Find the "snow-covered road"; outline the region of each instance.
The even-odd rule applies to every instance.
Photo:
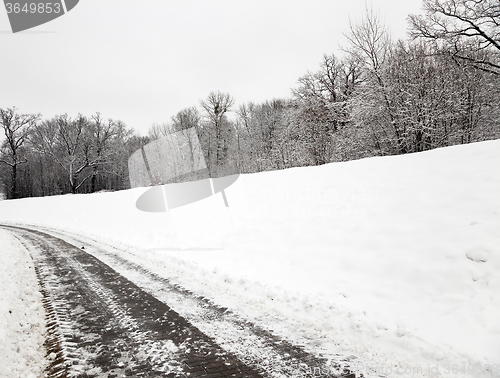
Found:
[[[32,228],[4,227],[19,239],[29,251],[34,261],[38,278],[41,284],[48,316],[48,353],[50,357],[49,376],[64,374],[71,376],[104,377],[140,375],[153,377],[164,376],[188,377],[191,373],[203,378],[217,372],[224,376],[238,376],[313,377],[315,372],[321,372],[323,377],[343,375],[349,377],[348,362],[340,358],[336,361],[310,355],[301,348],[275,336],[270,332],[239,318],[229,310],[213,304],[121,257],[110,248],[86,238],[52,230],[43,232]]]

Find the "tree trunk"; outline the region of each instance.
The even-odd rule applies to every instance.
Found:
[[[93,169],[93,174],[91,178],[91,193],[95,193],[97,190],[97,180],[98,170],[96,166],[94,166]]]
[[[11,197],[12,199],[16,199],[18,198],[17,187],[17,163],[15,160],[13,166],[12,164],[11,179]]]

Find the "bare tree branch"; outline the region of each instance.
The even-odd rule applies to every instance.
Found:
[[[412,38],[422,38],[432,40],[439,44],[443,52],[470,63],[476,68],[495,74],[500,74],[500,0],[424,0],[425,16],[419,15],[409,15],[409,20]],[[482,54],[476,54],[482,51],[489,51],[486,57]]]

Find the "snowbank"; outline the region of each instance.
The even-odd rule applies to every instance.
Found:
[[[42,299],[35,273],[33,263],[27,251],[18,240],[5,230],[0,229],[0,249],[2,264],[0,264],[0,288],[1,292],[0,311],[0,377],[19,378],[31,378],[42,377],[45,364],[45,349],[43,345],[45,338],[45,315],[41,299]]]
[[[226,192],[230,207],[228,212],[219,195],[163,214],[142,213],[135,209],[135,201],[145,191],[141,188],[119,192],[4,201],[0,203],[0,221],[45,225],[96,237],[119,246],[151,269],[173,278],[185,286],[243,314],[275,331],[326,355],[341,353],[358,356],[360,372],[398,376],[449,376],[500,377],[500,169],[500,141],[496,140],[402,156],[387,157],[241,176]]]

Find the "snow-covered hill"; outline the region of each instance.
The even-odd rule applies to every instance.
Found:
[[[226,209],[220,195],[162,214],[142,213],[135,208],[135,201],[146,189],[140,188],[121,192],[86,195],[71,195],[0,202],[0,222],[21,223],[49,226],[91,236],[121,247],[127,256],[199,293],[319,352],[329,355],[339,353],[358,357],[360,371],[398,376],[451,376],[500,377],[500,140],[496,140],[402,156],[387,157],[241,176],[226,192],[230,207]]]

